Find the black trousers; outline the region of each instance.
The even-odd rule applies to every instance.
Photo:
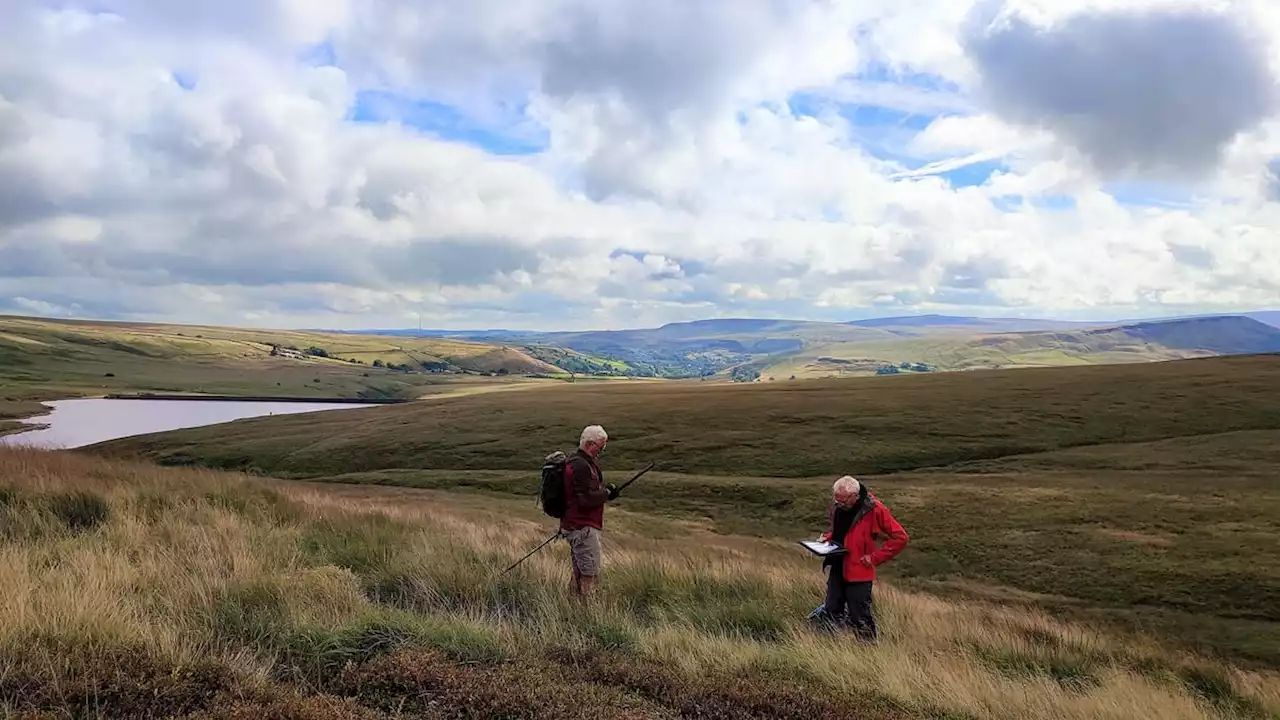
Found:
[[[857,582],[845,582],[843,578],[842,560],[830,565],[824,609],[832,616],[843,619],[861,639],[874,641],[879,634],[873,610],[872,595],[873,583],[869,581]]]

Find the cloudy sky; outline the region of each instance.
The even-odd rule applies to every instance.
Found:
[[[917,313],[1119,318],[1280,307],[1280,7],[1272,0],[534,0],[0,0],[0,312],[57,316],[349,328],[427,327],[617,328],[724,315],[837,319]]]

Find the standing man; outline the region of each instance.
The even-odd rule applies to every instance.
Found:
[[[604,506],[606,502],[616,499],[618,492],[614,484],[605,484],[602,472],[598,465],[598,457],[607,444],[608,435],[600,425],[591,425],[582,430],[578,449],[569,459],[564,472],[566,506],[560,525],[561,534],[568,542],[572,553],[573,573],[571,592],[579,598],[586,598],[593,592],[598,582],[602,551],[601,546]]]
[[[910,537],[884,504],[868,491],[867,487],[851,476],[843,476],[834,483],[832,493],[833,502],[829,511],[829,528],[818,539],[839,544],[847,550],[846,554],[828,557],[823,563],[830,567],[825,601],[812,618],[831,620],[842,619],[864,641],[875,642],[879,636],[872,605],[872,590],[877,567],[893,558],[907,546]]]

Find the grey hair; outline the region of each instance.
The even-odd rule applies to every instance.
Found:
[[[607,441],[608,436],[604,429],[599,425],[586,426],[582,432],[579,445],[580,448],[584,447],[591,442],[602,442]]]
[[[860,494],[861,488],[859,481],[848,474],[836,480],[833,486],[833,496],[838,496],[842,495],[855,496]]]

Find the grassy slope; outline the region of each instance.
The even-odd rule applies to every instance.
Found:
[[[909,330],[919,336],[885,341],[821,343],[810,344],[803,351],[780,358],[761,371],[776,378],[817,378],[872,374],[880,363],[924,363],[938,370],[950,371],[989,368],[1010,368],[1153,362],[1225,354],[1268,352],[1280,349],[1280,331],[1248,318],[1223,317],[1137,324],[1117,327],[1053,331],[1031,331],[991,334],[955,326]]]
[[[467,370],[486,371],[504,368],[513,373],[551,373],[559,370],[514,349],[494,344],[435,338],[387,337],[288,330],[260,330],[226,327],[53,320],[7,316],[0,318],[0,339],[32,352],[43,349],[53,341],[80,346],[122,350],[131,354],[165,358],[199,358],[233,360],[267,355],[273,343],[305,350],[313,346],[325,349],[331,357],[341,360],[358,360],[369,366],[378,358],[385,362],[418,364],[424,361],[447,361]]]
[[[270,718],[479,717],[566,718],[1146,718],[1264,717],[1280,712],[1280,677],[1170,652],[1140,638],[1109,636],[1029,610],[944,601],[881,584],[878,599],[884,642],[874,650],[813,634],[801,622],[822,595],[818,563],[788,542],[711,534],[697,526],[614,509],[601,602],[585,611],[566,602],[567,548],[557,543],[501,579],[491,577],[543,538],[548,522],[525,502],[354,486],[302,485],[93,459],[81,455],[0,449],[0,695],[4,712],[44,712],[32,717],[107,715]]]
[[[441,358],[476,371],[539,372],[556,369],[513,350],[487,345],[446,340],[387,338],[309,333],[256,331],[192,326],[170,326],[54,321],[7,317],[0,318],[0,399],[17,400],[122,391],[196,392],[247,395],[257,394],[314,397],[415,397],[489,379],[404,373],[370,367],[375,358],[388,362],[419,362]],[[271,342],[306,348],[316,345],[341,358],[359,359],[365,365],[324,358],[300,360],[270,356]]]
[[[940,371],[957,371],[978,369],[1045,367],[1153,362],[1194,357],[1196,353],[1164,348],[1158,345],[1133,343],[1122,349],[1101,349],[1097,343],[1064,343],[1058,334],[1036,334],[1027,336],[984,337],[964,336],[932,336],[874,343],[844,343],[814,346],[798,354],[782,358],[762,371],[764,375],[781,379],[793,376],[801,379],[873,374],[881,364],[922,363]],[[841,361],[855,361],[850,365]]]
[[[807,342],[861,341],[892,338],[893,334],[886,330],[853,326],[836,323],[781,320],[748,320],[709,320],[670,324],[657,328],[629,330],[537,333],[517,337],[522,339],[543,341],[571,347],[591,348],[618,344],[643,346],[695,341],[718,340],[736,341],[746,346],[754,345],[762,340],[795,339]]]
[[[1244,317],[1220,317],[1144,323],[1123,326],[1051,331],[1029,331],[1010,333],[957,332],[957,328],[927,328],[920,337],[896,342],[864,344],[842,344],[813,347],[783,360],[766,371],[775,376],[817,377],[872,373],[879,362],[922,362],[942,370],[1137,363],[1212,356],[1280,351],[1280,332],[1260,322]],[[852,364],[823,361],[823,357],[839,360],[861,359],[865,362]]]
[[[604,462],[615,479],[653,458],[661,465],[628,493],[628,507],[708,523],[714,530],[794,539],[817,533],[831,477],[848,472],[863,475],[918,539],[888,574],[902,582],[947,593],[1020,598],[1076,616],[1145,625],[1223,655],[1280,666],[1280,493],[1273,482],[1280,465],[1280,404],[1272,390],[1280,379],[1280,357],[1250,357],[1139,365],[729,386],[700,383],[622,384],[471,398],[366,410],[342,410],[311,418],[283,417],[108,443],[101,452],[147,455],[162,462],[241,467],[288,476],[533,496],[539,460],[551,449],[571,446],[576,427],[600,420],[614,437]]]
[[[251,420],[231,426],[192,429],[114,443],[111,447],[163,457],[184,454],[218,464],[249,457],[263,471],[316,475],[385,468],[518,469],[534,468],[548,451],[575,442],[577,427],[600,421],[613,434],[607,461],[616,466],[636,466],[653,458],[668,472],[805,477],[836,474],[901,471],[970,460],[1101,443],[1138,442],[1237,430],[1280,428],[1280,404],[1273,391],[1280,381],[1280,355],[1123,366],[1018,370],[828,381],[742,385],[689,381],[665,383],[622,382],[574,386],[561,383],[542,392],[470,397],[431,403]]]
[[[713,345],[760,369],[763,376],[779,379],[870,375],[883,363],[923,363],[944,371],[1007,367],[1032,367],[1157,361],[1223,354],[1245,354],[1280,351],[1280,330],[1246,317],[1185,318],[1115,326],[1040,321],[959,319],[878,321],[868,325],[757,319],[706,320],[634,330],[501,336],[506,342],[549,343],[588,352],[627,353],[655,350],[676,354],[706,350]],[[498,338],[478,335],[479,339],[492,341]],[[731,351],[724,343],[738,344]]]
[[[954,597],[979,597],[1047,609],[1067,617],[1103,622],[1112,627],[1138,627],[1198,651],[1269,666],[1280,666],[1280,500],[1270,474],[1234,477],[1184,472],[1144,473],[1096,467],[1086,474],[1057,471],[1015,471],[986,474],[909,473],[889,478],[864,478],[914,536],[912,548],[884,572],[898,585]],[[809,537],[821,530],[828,481],[659,474],[647,476],[629,491],[623,508],[696,522],[713,531],[790,540]],[[356,484],[381,484],[528,499],[535,490],[531,472],[385,470],[327,477],[322,480]],[[1271,433],[1265,441],[1276,444],[1280,433]]]

